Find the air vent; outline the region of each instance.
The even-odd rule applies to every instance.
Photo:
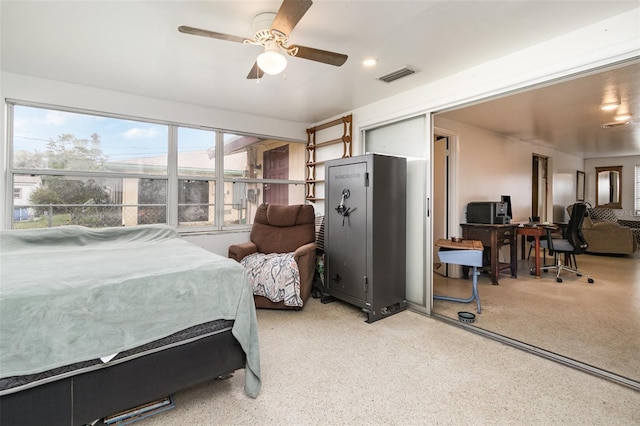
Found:
[[[398,69],[377,78],[380,80],[388,83],[415,73],[415,71],[411,69],[406,66]]]
[[[629,121],[625,122],[609,122],[601,125],[601,127],[606,128],[612,128],[617,127],[624,126],[629,124]]]

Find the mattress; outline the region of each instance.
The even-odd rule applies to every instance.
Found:
[[[232,332],[246,353],[245,392],[250,396],[256,396],[260,388],[260,367],[256,317],[252,291],[243,268],[235,261],[212,253],[181,239],[174,229],[165,225],[143,225],[139,226],[95,229],[78,226],[70,226],[33,230],[0,231],[0,378],[31,375],[81,362],[110,356],[144,345],[193,326],[215,320],[233,320]]]
[[[187,344],[199,339],[211,336],[217,333],[232,331],[233,321],[229,320],[215,320],[185,329],[161,339],[121,352],[106,360],[99,358],[75,363],[33,374],[0,378],[0,396],[6,395],[64,378],[104,368],[177,346]]]

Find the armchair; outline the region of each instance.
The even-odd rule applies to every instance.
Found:
[[[266,254],[277,253],[292,253],[299,270],[300,282],[300,298],[304,304],[307,300],[311,292],[316,262],[316,241],[314,208],[309,205],[286,205],[262,204],[257,209],[252,228],[249,242],[233,245],[228,248],[228,257],[240,262],[247,256],[254,253],[262,253]],[[300,306],[291,306],[285,305],[285,301],[274,302],[266,297],[254,294],[256,308],[287,309],[300,309]]]

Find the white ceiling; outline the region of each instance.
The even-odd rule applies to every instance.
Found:
[[[178,33],[177,26],[186,25],[251,38],[253,17],[262,12],[279,10],[280,0],[253,1],[1,1],[1,68],[5,71],[159,98],[312,124],[402,92],[638,7],[639,1],[588,0],[576,1],[378,1],[316,0],[290,35],[290,43],[347,54],[349,58],[342,68],[290,57],[285,75],[268,76],[258,81],[245,79],[260,51],[260,47]],[[499,122],[496,129],[521,138],[557,135],[570,116],[553,116],[550,105],[532,97],[519,107],[530,116],[521,128],[512,116],[510,128]],[[405,65],[412,67],[417,73],[391,83],[380,82],[375,78]],[[365,69],[360,63],[367,57],[377,58],[379,64],[374,69]],[[640,78],[635,70],[631,93],[637,98]],[[590,142],[585,152],[599,149],[596,142]],[[633,147],[638,151],[640,139],[636,132]],[[593,87],[590,83],[579,90],[586,91]],[[481,127],[494,126],[480,122]],[[578,125],[586,133],[584,123]],[[636,113],[640,107],[634,102]]]
[[[640,61],[625,64],[620,64],[551,84],[544,85],[458,109],[437,114],[437,118],[442,117],[509,136],[518,139],[588,158],[631,155],[640,155]],[[603,129],[602,124],[614,123],[614,115],[625,113],[637,114],[627,124]],[[599,106],[609,102],[619,102],[619,107],[613,111],[603,111]]]

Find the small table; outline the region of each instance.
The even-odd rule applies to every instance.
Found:
[[[438,252],[439,258],[443,263],[456,264],[473,267],[472,292],[471,296],[465,299],[446,296],[433,295],[433,299],[444,300],[465,303],[469,303],[476,299],[477,305],[477,313],[481,314],[481,305],[477,287],[477,268],[482,267],[483,261],[483,245],[481,241],[468,240],[464,240],[460,242],[454,242],[450,240],[443,239],[439,239],[436,244],[440,248]]]

